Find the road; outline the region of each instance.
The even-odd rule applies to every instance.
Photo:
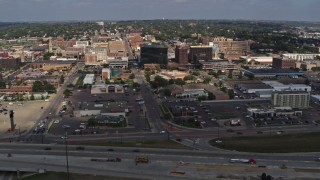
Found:
[[[110,147],[84,147],[84,150],[77,150],[77,146],[69,146],[69,166],[71,172],[81,173],[122,176],[127,176],[139,178],[158,179],[213,179],[222,174],[226,175],[251,176],[261,175],[261,172],[266,172],[274,176],[282,176],[283,179],[296,178],[318,177],[320,171],[319,166],[319,162],[314,161],[314,157],[318,157],[318,153],[272,154],[264,154],[242,153],[229,151],[217,152],[186,150],[152,149],[144,148],[139,148],[140,152],[133,152],[134,148],[113,148],[113,151],[109,151]],[[39,145],[1,144],[0,155],[0,168],[5,167],[6,169],[11,168],[15,170],[27,168],[32,169],[46,169],[50,171],[65,171],[65,147],[60,145]],[[230,158],[255,158],[257,161],[257,165],[237,164],[231,164],[228,162]],[[122,162],[118,163],[104,162],[94,162],[89,160],[92,158],[114,158],[117,157],[121,158]],[[150,157],[150,164],[141,164],[135,165],[134,160],[135,156],[142,155]],[[304,172],[294,171],[298,168],[305,169],[311,169],[314,171]],[[175,171],[178,172],[185,172],[184,176],[176,176],[171,173]],[[288,169],[279,169],[281,165],[285,165]],[[8,152],[12,154],[12,157],[7,157]],[[51,148],[51,150],[43,150],[46,148]]]
[[[150,87],[146,82],[143,74],[134,69],[133,72],[136,76],[136,79],[137,81],[140,85],[140,93],[145,103],[145,107],[147,112],[147,116],[151,124],[155,130],[155,132],[159,132],[165,130],[164,126],[162,125],[165,123],[162,123],[160,117],[161,117],[161,113],[159,105],[157,100],[154,96],[152,91]]]
[[[45,119],[49,118],[49,120],[52,120],[52,117],[56,117],[54,116],[58,113],[58,109],[64,98],[63,95],[64,90],[66,89],[68,84],[72,83],[77,77],[78,75],[76,74],[77,70],[83,67],[83,64],[79,65],[79,62],[72,70],[70,73],[70,75],[66,77],[64,84],[58,89],[56,94],[51,98],[50,99],[50,103],[48,107],[42,113],[41,117],[35,125],[28,133],[29,134],[24,135],[24,138],[29,139],[35,138],[33,137],[39,135],[34,135],[31,133],[33,130],[39,124],[37,123]],[[47,121],[44,127],[47,129],[49,128],[50,122],[51,121]]]

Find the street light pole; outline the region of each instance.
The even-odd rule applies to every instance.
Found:
[[[68,155],[68,150],[67,137],[68,139],[67,134],[67,130],[71,127],[67,125],[64,125],[63,127],[65,130],[65,136],[64,136],[60,138],[64,139],[65,143],[65,150],[66,158],[67,172],[67,179],[70,180],[69,171]]]

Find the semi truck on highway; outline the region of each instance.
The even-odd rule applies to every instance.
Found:
[[[232,163],[245,163],[252,164],[256,164],[256,160],[251,158],[252,159],[230,159],[229,162]]]

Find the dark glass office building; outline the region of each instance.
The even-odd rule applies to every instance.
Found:
[[[206,46],[191,46],[190,49],[189,54],[189,58],[190,62],[194,64],[198,64],[200,59],[205,61],[212,60],[212,54],[213,52],[212,47]]]
[[[142,47],[141,45],[140,61],[140,65],[149,64],[159,64],[165,66],[168,64],[168,48],[162,45],[143,45]]]

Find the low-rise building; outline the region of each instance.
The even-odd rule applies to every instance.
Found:
[[[86,75],[83,81],[83,85],[93,85],[94,84],[95,76],[94,74],[86,74]]]
[[[96,85],[93,85],[91,88],[91,94],[98,94],[115,93],[124,93],[124,89],[123,85],[117,84],[100,84]]]

